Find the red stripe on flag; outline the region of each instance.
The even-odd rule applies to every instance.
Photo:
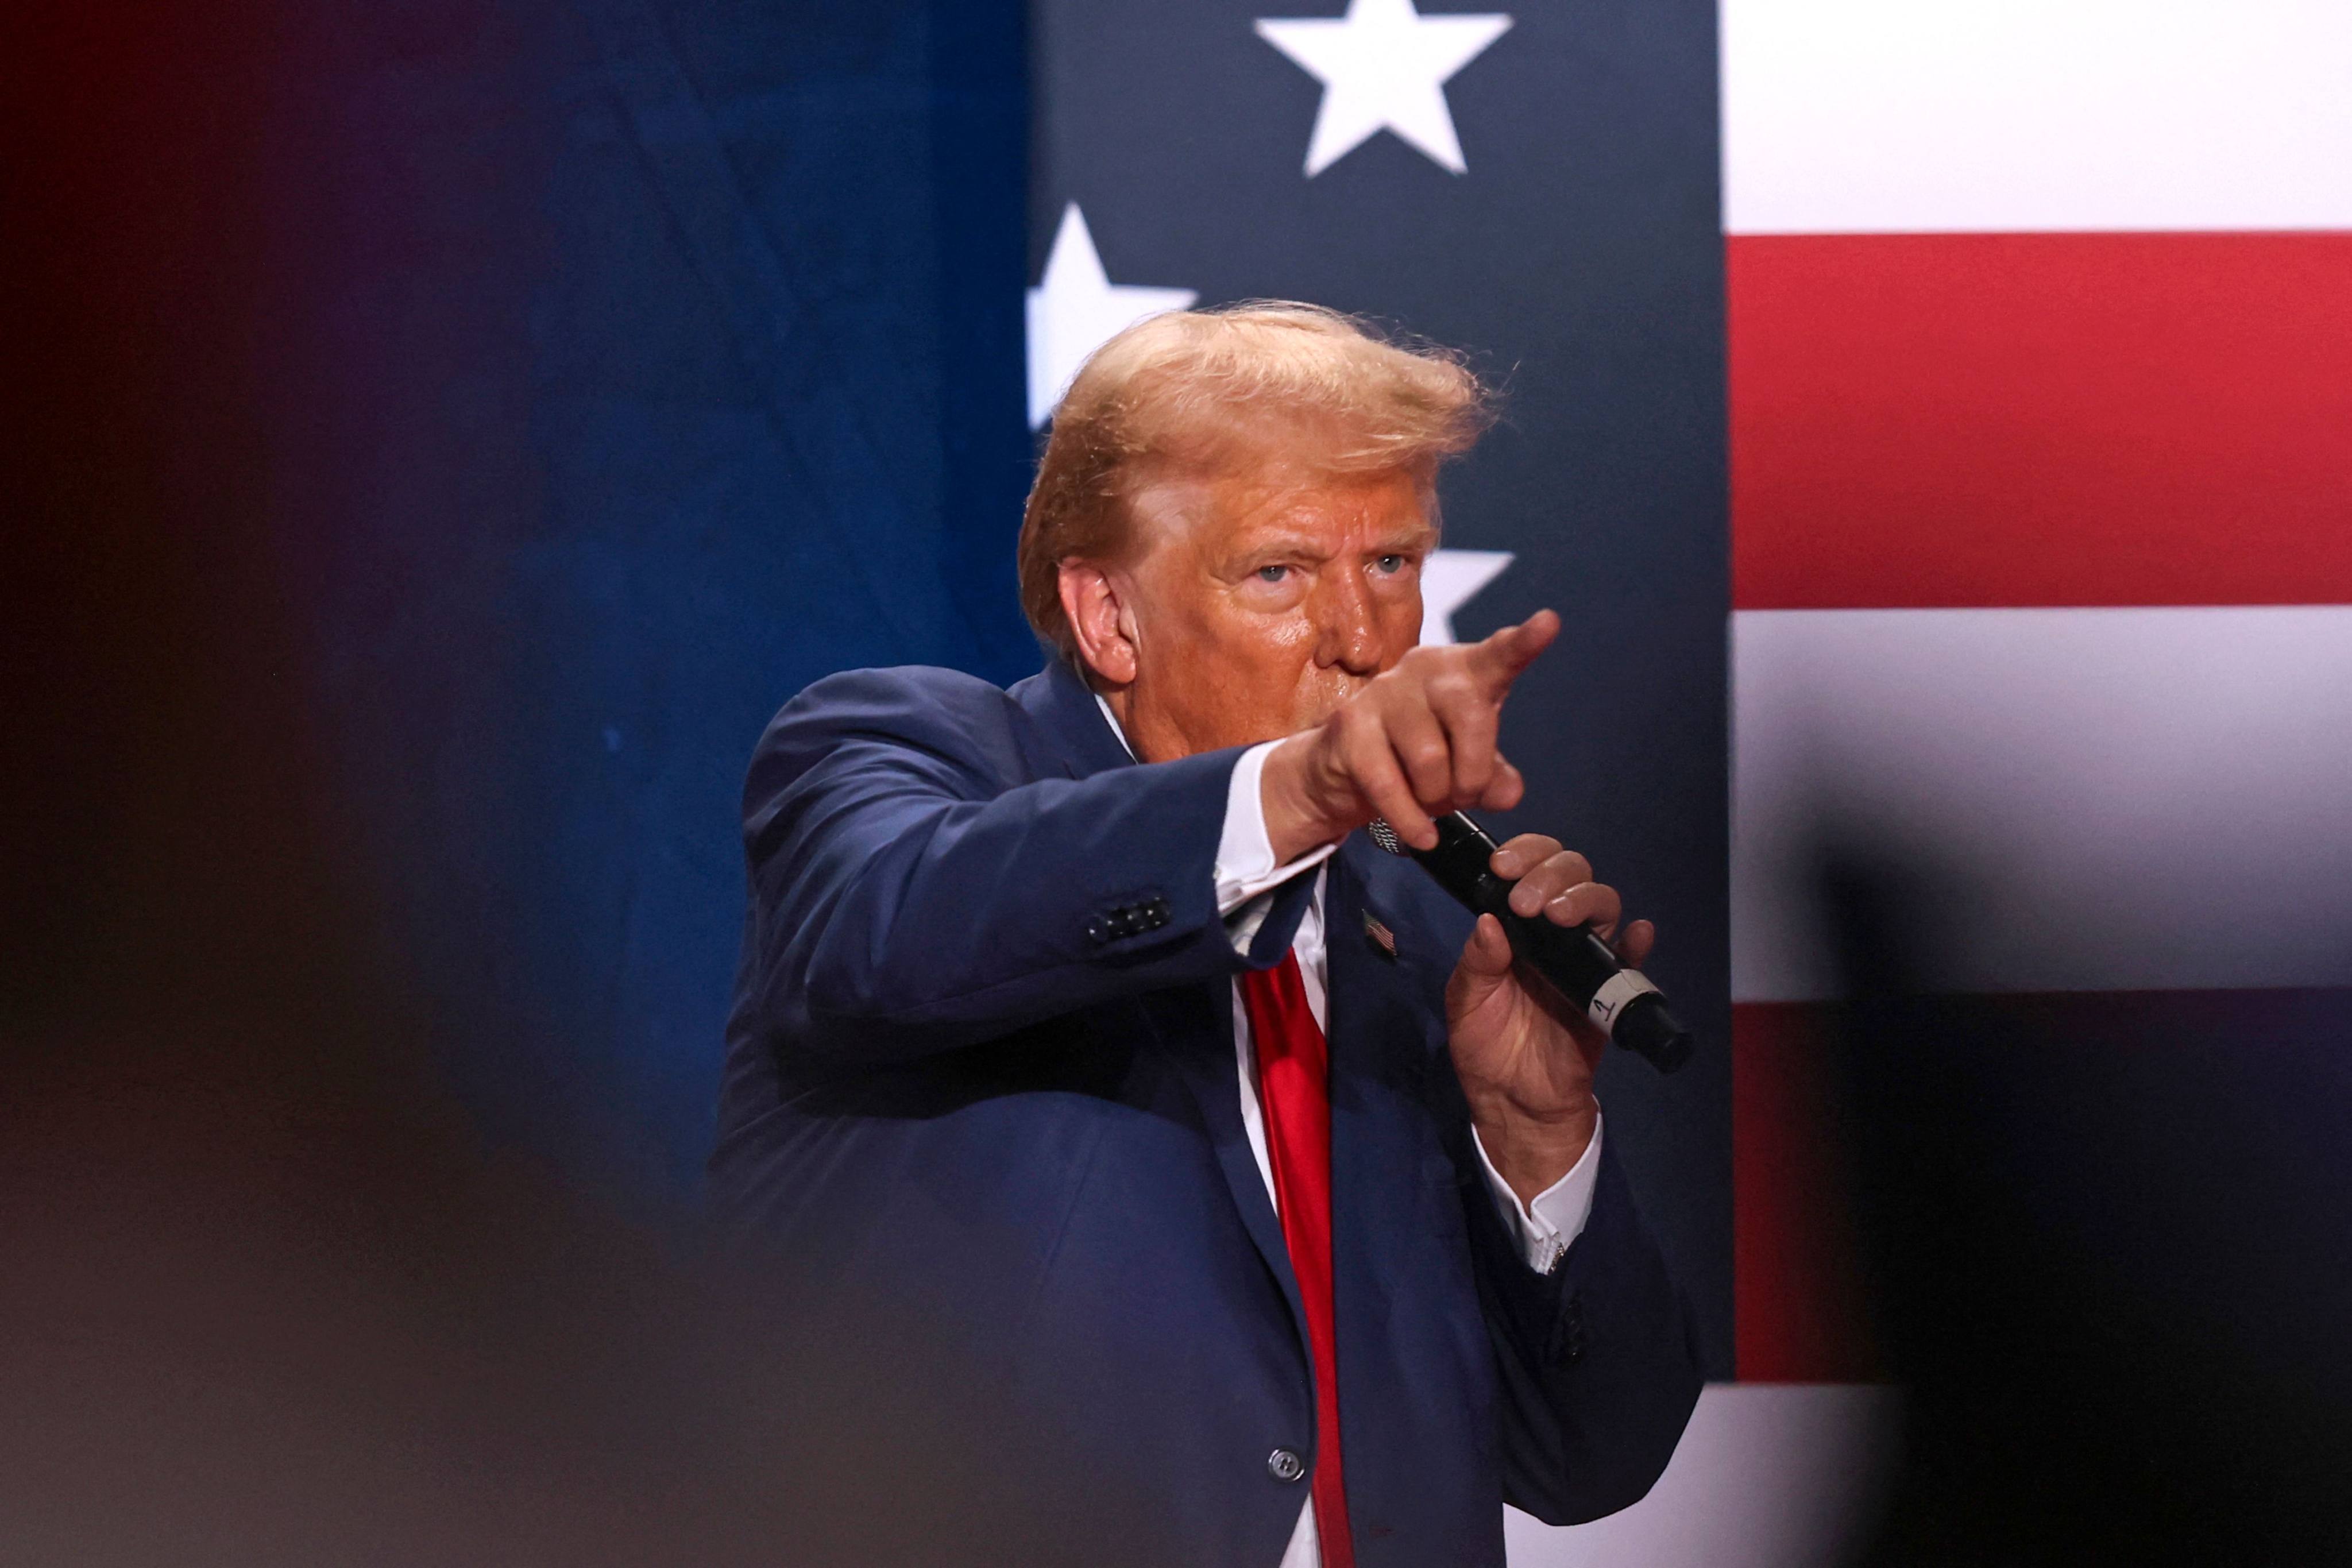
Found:
[[[1738,236],[1727,240],[1735,605],[1743,608],[2352,603],[2352,233],[2080,234]]]
[[[1739,1382],[1873,1382],[1880,1370],[1866,1327],[1866,1311],[1834,1136],[1831,1010],[1812,1004],[1742,1004],[1733,1008],[1733,1069],[1735,1366]]]

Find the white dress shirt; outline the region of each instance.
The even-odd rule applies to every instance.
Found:
[[[1318,881],[1293,942],[1309,1008],[1318,1026],[1328,1026],[1328,970],[1323,863],[1338,847],[1328,843],[1277,867],[1264,816],[1260,775],[1274,742],[1244,751],[1234,770],[1213,874],[1218,906],[1236,951],[1246,952],[1271,907],[1273,889],[1313,868]],[[1585,1227],[1593,1203],[1601,1132],[1599,1119],[1583,1156],[1557,1183],[1524,1205],[1495,1169],[1474,1131],[1474,1142],[1491,1193],[1507,1225],[1518,1238],[1529,1268],[1548,1273]],[[1253,1039],[1238,979],[1231,988],[1241,1120],[1270,1200],[1280,1209],[1267,1151]],[[1311,1498],[1306,1500],[1279,1568],[1321,1568]],[[1127,739],[1107,704],[1097,693],[1097,705],[1124,746]]]

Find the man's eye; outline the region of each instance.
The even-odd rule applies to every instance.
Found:
[[[1272,584],[1282,582],[1291,568],[1282,564],[1273,564],[1259,568],[1255,574],[1261,580]]]
[[[1377,558],[1376,564],[1378,570],[1386,574],[1392,574],[1402,571],[1407,563],[1407,558],[1400,554],[1391,553]]]

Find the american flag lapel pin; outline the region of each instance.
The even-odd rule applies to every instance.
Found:
[[[1396,940],[1392,931],[1366,910],[1362,915],[1364,931],[1372,942],[1391,961],[1396,957]]]

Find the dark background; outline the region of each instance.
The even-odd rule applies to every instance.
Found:
[[[1029,456],[1020,340],[1026,109],[1020,8],[981,3],[551,4],[549,0],[223,0],[204,4],[12,7],[0,45],[8,119],[7,567],[0,589],[8,690],[0,901],[0,1536],[29,1561],[132,1563],[816,1561],[796,1491],[919,1533],[921,1514],[796,1437],[773,1325],[696,1257],[691,1213],[709,1131],[742,900],[735,801],[759,727],[796,688],[840,666],[929,660],[1012,679],[1034,668],[1009,566]],[[988,1456],[926,1440],[922,1409],[874,1409],[944,1508]]]
[[[312,1044],[333,1058],[352,1028],[396,1016],[488,1133],[661,1202],[690,1194],[706,1146],[741,902],[734,806],[751,741],[786,696],[833,668],[903,662],[947,663],[1009,680],[1035,668],[1009,560],[1030,459],[1023,384],[1024,18],[1017,5],[420,1],[319,5],[240,0],[204,8],[110,5],[19,15],[15,313],[17,464],[6,632],[16,669],[6,984],[13,1015],[61,1020],[155,1006],[178,1027],[226,994],[265,1011],[340,973],[372,988]]]

